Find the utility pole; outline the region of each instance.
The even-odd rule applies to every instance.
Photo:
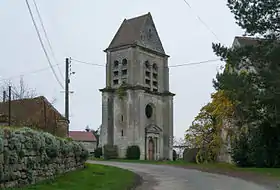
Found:
[[[6,91],[4,89],[3,94],[3,102],[7,101],[6,100]]]
[[[9,108],[8,107],[9,110],[8,121],[8,125],[11,126],[11,86],[9,86],[8,90],[9,102],[9,106],[8,104]]]
[[[69,137],[69,122],[70,124],[69,117],[69,85],[70,81],[69,76],[70,72],[69,74],[70,61],[69,58],[66,58],[65,76],[65,117],[68,123],[67,134]]]

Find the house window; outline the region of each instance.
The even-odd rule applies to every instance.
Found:
[[[121,115],[121,121],[123,121],[123,115]]]
[[[122,75],[127,75],[127,69],[123,70],[122,71]]]
[[[122,128],[121,132],[121,136],[124,136],[124,132]]]
[[[123,59],[122,61],[122,65],[125,66],[127,66],[127,59]]]
[[[157,87],[158,83],[157,81],[153,81],[153,86]]]
[[[116,85],[120,82],[118,81],[120,80],[116,79],[114,81],[113,79],[113,84]]]
[[[153,92],[158,92],[158,90],[159,89],[155,88],[154,87]]]
[[[119,62],[117,61],[118,60],[114,61],[114,68],[117,68],[119,66]]]

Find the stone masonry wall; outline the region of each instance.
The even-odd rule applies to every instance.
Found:
[[[56,137],[48,133],[36,131],[26,128],[21,128],[17,129],[0,127],[0,188],[21,187],[26,185],[38,183],[43,180],[51,179],[58,175],[84,167],[84,164],[88,156],[88,153],[82,144],[66,139]]]

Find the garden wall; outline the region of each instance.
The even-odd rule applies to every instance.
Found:
[[[78,169],[83,168],[88,156],[88,152],[83,146],[83,145],[73,141],[56,137],[48,133],[36,131],[26,128],[21,128],[17,129],[0,127],[0,189],[11,187],[21,187],[26,185],[38,183],[43,180],[51,179],[57,175]]]

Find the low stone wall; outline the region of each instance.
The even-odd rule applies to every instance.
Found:
[[[82,144],[66,139],[56,137],[48,133],[36,131],[26,128],[21,128],[17,129],[0,127],[0,188],[19,187],[40,182],[40,181],[54,178],[57,175],[78,169],[83,168],[88,156],[88,152]]]

